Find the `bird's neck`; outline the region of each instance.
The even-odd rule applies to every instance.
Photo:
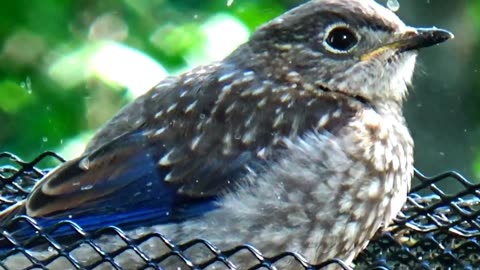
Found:
[[[388,101],[383,100],[379,101],[374,100],[370,102],[370,103],[377,113],[385,117],[391,117],[400,118],[396,120],[400,120],[404,121],[403,118],[403,114],[402,110],[404,105],[400,102],[392,100]]]

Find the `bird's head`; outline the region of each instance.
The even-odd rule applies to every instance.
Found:
[[[430,46],[447,40],[453,37],[450,32],[436,28],[422,29],[406,26],[393,12],[371,0],[313,0],[292,10],[264,25],[256,31],[247,45],[253,56],[263,60],[258,62],[266,72],[265,76],[277,79],[288,78],[294,83],[300,83],[329,91],[336,91],[360,98],[375,105],[383,102],[401,104],[407,93],[407,87],[410,83],[414,69],[418,49]]]

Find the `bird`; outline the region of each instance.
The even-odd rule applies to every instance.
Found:
[[[183,74],[166,78],[145,94],[123,108],[97,132],[82,154],[53,170],[37,183],[27,198],[0,213],[0,227],[14,226],[14,218],[23,215],[33,218],[41,226],[50,226],[61,220],[72,220],[88,232],[115,224],[133,238],[154,232],[164,235],[175,244],[198,238],[206,239],[222,250],[249,243],[267,257],[284,252],[296,252],[312,265],[337,258],[350,265],[378,230],[386,227],[399,212],[406,200],[414,169],[414,145],[402,110],[412,81],[418,51],[454,38],[449,31],[437,28],[417,28],[406,25],[396,14],[372,0],[312,0],[290,10],[259,27],[246,42],[221,61],[197,67]],[[120,254],[114,259],[124,269],[138,269],[144,261],[131,254]],[[140,247],[152,258],[159,257],[160,243],[152,242]],[[79,247],[80,251],[72,255],[85,266],[96,257]],[[255,258],[239,255],[237,267],[245,269],[259,262]],[[98,242],[109,251],[122,244],[117,240],[103,236]],[[303,269],[290,259],[277,264],[277,269]],[[31,237],[31,231],[16,227],[11,236],[19,238]],[[159,262],[166,269],[190,269],[177,263]],[[199,250],[200,257],[190,254],[198,266],[209,254]],[[19,259],[14,256],[2,260],[5,265],[20,265]],[[52,254],[37,248],[31,253],[44,259]],[[49,269],[68,269],[65,265],[52,264]]]

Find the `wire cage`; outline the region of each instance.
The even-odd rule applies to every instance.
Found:
[[[35,231],[34,237],[27,239],[16,239],[9,229],[9,225],[0,229],[0,269],[50,269],[56,262],[61,261],[72,269],[122,269],[117,259],[125,253],[134,254],[142,262],[139,269],[161,269],[161,263],[172,258],[180,261],[185,265],[180,269],[237,269],[235,265],[235,255],[248,253],[256,263],[249,269],[277,269],[276,264],[284,260],[293,260],[303,269],[326,269],[330,265],[336,265],[338,269],[350,269],[341,261],[336,259],[317,265],[312,265],[305,261],[301,254],[283,253],[273,257],[265,257],[252,246],[245,245],[229,250],[220,250],[205,239],[194,239],[185,243],[171,243],[166,236],[154,233],[133,239],[118,227],[110,226],[89,233],[74,222],[67,220],[59,222],[47,228],[42,228],[31,218],[23,216],[14,219],[12,223],[25,223]],[[416,170],[413,186],[406,205],[386,232],[379,232],[364,251],[355,259],[355,269],[480,269],[480,184],[474,185],[456,172],[448,172],[429,178]],[[25,162],[11,153],[0,153],[0,211],[26,197],[33,186],[48,170],[41,169],[43,161],[65,162],[62,158],[53,152],[45,152],[30,162]],[[153,258],[144,252],[141,245],[153,239],[163,242],[167,251],[163,256]],[[106,234],[115,236],[120,244],[113,248],[99,244],[97,240]],[[199,248],[207,251],[208,256],[199,262],[191,258],[192,251]],[[454,183],[460,186],[459,191],[450,195],[440,187],[445,183]],[[76,254],[79,249],[91,249],[89,263],[85,264]],[[60,238],[51,235],[60,230],[67,231],[74,237]],[[34,249],[41,245],[49,251],[47,256],[38,256]],[[7,261],[13,257],[22,262],[12,267]]]

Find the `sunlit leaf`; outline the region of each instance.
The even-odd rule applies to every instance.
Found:
[[[161,80],[168,75],[166,70],[156,61],[144,53],[140,51],[122,44],[113,42],[103,42],[98,45],[97,49],[91,56],[88,64],[89,74],[96,76],[104,81],[113,83],[125,87],[136,97],[146,92]]]
[[[247,27],[238,19],[228,14],[217,14],[205,22],[201,27],[203,34],[206,38],[205,42],[196,50],[192,51],[188,54],[185,57],[190,67],[223,59],[241,44],[247,41],[250,33]]]
[[[120,43],[109,41],[87,43],[85,46],[61,58],[50,67],[49,73],[52,78],[65,88],[70,88],[84,82],[89,78],[95,77],[114,87],[127,88],[134,97],[141,95],[152,87],[168,74],[166,70],[158,63],[153,59],[144,53],[138,50]]]
[[[206,38],[202,30],[198,24],[189,23],[183,25],[167,24],[159,26],[155,32],[150,36],[150,41],[154,46],[162,51],[168,55],[181,55],[186,53],[196,47],[205,42]]]

